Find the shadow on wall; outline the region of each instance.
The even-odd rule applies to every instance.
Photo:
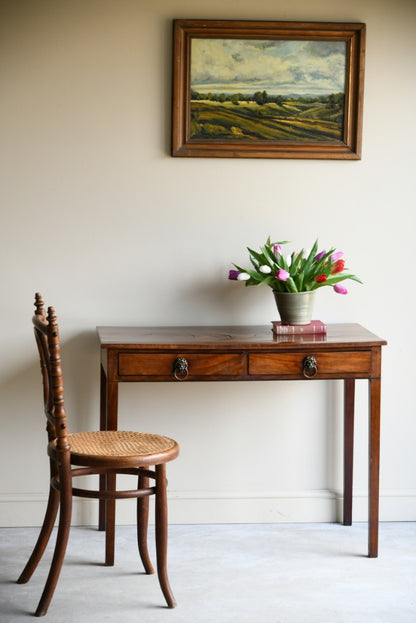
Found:
[[[342,521],[342,515],[339,501],[343,493],[343,470],[341,457],[343,456],[343,382],[339,380],[326,381],[326,459],[327,487],[333,498],[333,514],[332,521]]]
[[[195,324],[219,324],[232,325],[253,324],[253,314],[264,309],[264,304],[268,302],[270,306],[270,310],[261,324],[268,324],[272,319],[278,319],[278,314],[271,290],[265,287],[261,288],[254,287],[246,288],[241,282],[229,281],[226,277],[222,283],[216,280],[202,282],[198,280],[191,288],[181,292],[181,304],[186,308],[187,318],[191,315],[188,311],[194,307],[198,320]]]
[[[100,414],[99,408],[100,352],[98,338],[95,331],[84,331],[65,341],[65,328],[61,327],[61,349],[65,387],[66,407],[69,418],[70,428],[74,430],[98,430]]]
[[[61,351],[65,393],[65,404],[69,419],[69,431],[99,427],[99,353],[98,340],[94,331],[84,331],[67,340],[65,338],[65,328],[61,328]],[[33,349],[28,358],[28,365],[4,376],[0,385],[0,390],[3,405],[7,405],[8,429],[16,427],[16,434],[21,434],[23,424],[28,427],[29,434],[33,434],[32,421],[35,428],[38,423],[40,429],[44,434],[43,407],[43,399],[40,368],[35,341],[33,337]]]

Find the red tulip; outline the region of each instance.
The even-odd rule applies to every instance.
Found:
[[[331,270],[331,274],[336,274],[343,271],[345,266],[345,261],[342,259],[338,259],[334,264]]]

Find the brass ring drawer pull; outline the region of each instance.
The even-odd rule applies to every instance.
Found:
[[[185,379],[188,375],[188,361],[183,357],[178,357],[175,361],[173,374],[176,379],[181,381]]]
[[[303,363],[303,373],[306,378],[310,378],[315,377],[318,371],[317,361],[314,355],[308,355],[304,358]]]

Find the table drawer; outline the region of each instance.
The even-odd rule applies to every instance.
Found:
[[[208,353],[188,353],[184,352],[176,353],[120,353],[118,360],[118,371],[120,376],[175,378],[175,365],[180,357],[186,362],[186,371],[176,373],[180,380],[187,378],[191,379],[197,377],[233,377],[242,375],[244,358],[241,353],[222,354]]]
[[[253,353],[249,355],[248,371],[250,376],[261,376],[274,375],[304,378],[305,359],[311,356],[316,360],[316,370],[309,376],[322,377],[333,377],[351,374],[358,377],[366,377],[370,375],[371,365],[371,351],[355,351],[323,352],[303,351],[305,352],[281,353]]]

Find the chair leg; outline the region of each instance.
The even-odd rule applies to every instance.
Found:
[[[173,608],[177,605],[169,583],[167,571],[167,541],[168,525],[166,479],[166,468],[165,464],[156,465],[156,490],[155,513],[156,546],[157,564],[158,577],[161,588],[169,608]]]
[[[106,524],[105,553],[105,566],[114,566],[115,550],[115,530],[116,508],[116,499],[108,499],[106,502],[105,518]],[[107,474],[107,481],[106,486],[108,491],[116,491],[116,474]]]
[[[58,581],[64,558],[68,540],[71,522],[72,506],[72,493],[71,486],[62,486],[61,482],[60,510],[59,523],[55,549],[49,573],[43,592],[36,611],[35,616],[40,617],[46,614],[55,590]]]
[[[27,583],[30,579],[41,559],[48,543],[54,526],[59,506],[59,492],[51,487],[50,486],[48,502],[42,527],[35,546],[31,555],[17,582],[19,584]]]
[[[138,547],[142,563],[147,574],[153,574],[154,570],[150,558],[148,550],[148,537],[147,539],[148,527],[149,501],[149,497],[145,495],[145,497],[137,499],[137,533]],[[149,477],[140,474],[138,480],[138,489],[149,487]]]

